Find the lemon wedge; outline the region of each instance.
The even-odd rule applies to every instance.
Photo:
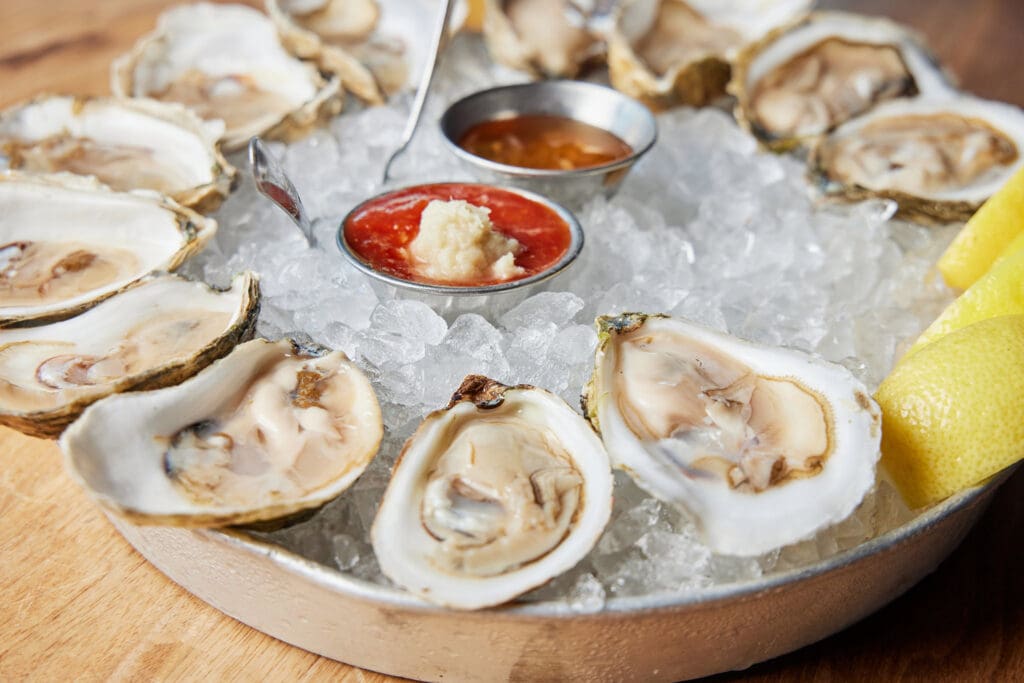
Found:
[[[1020,248],[998,260],[987,273],[947,307],[943,312],[920,336],[908,352],[909,355],[947,334],[985,319],[1008,315],[1024,314],[1024,238]]]
[[[952,288],[963,290],[968,288],[986,272],[1012,241],[1024,232],[1024,167],[1011,177],[1009,181],[982,205],[957,236],[939,260],[938,268],[947,284]]]
[[[910,507],[916,508],[931,504],[979,483],[1024,457],[1024,314],[987,319],[955,331],[901,360],[881,385],[875,397],[883,412],[882,463]]]

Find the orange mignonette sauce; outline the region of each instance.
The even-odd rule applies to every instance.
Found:
[[[458,142],[460,147],[473,154],[495,162],[518,167],[545,170],[573,170],[599,167],[625,159],[632,155],[633,150],[627,143],[608,131],[570,118],[550,115],[521,115],[487,121],[472,126]]]

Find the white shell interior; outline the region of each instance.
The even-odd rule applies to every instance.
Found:
[[[84,101],[68,96],[56,96],[33,101],[0,117],[0,138],[8,137],[27,142],[34,142],[64,134],[81,139],[88,139],[105,146],[128,146],[152,151],[151,163],[166,167],[168,177],[186,179],[176,191],[187,190],[213,181],[217,161],[213,147],[224,130],[221,122],[203,122],[182,107],[147,100],[92,99]],[[182,126],[181,121],[191,121],[191,127]]]
[[[612,478],[607,455],[600,441],[586,421],[555,396],[545,391],[512,389],[505,394],[505,404],[520,411],[521,419],[552,431],[559,438],[584,480],[582,514],[577,517],[571,530],[561,543],[544,556],[526,565],[499,575],[483,577],[451,574],[438,569],[428,558],[438,543],[425,529],[420,518],[420,505],[424,485],[437,457],[445,450],[447,432],[454,421],[478,412],[478,408],[470,402],[461,402],[447,410],[427,418],[410,440],[400,461],[395,468],[371,532],[374,551],[385,574],[414,594],[429,595],[429,601],[467,609],[499,604],[543,583],[571,568],[589,552],[601,534],[610,517],[612,497]]]
[[[91,244],[116,246],[133,251],[139,260],[134,272],[104,286],[68,299],[39,306],[0,306],[0,317],[41,316],[73,308],[88,301],[104,297],[151,272],[165,269],[190,241],[181,227],[184,217],[173,204],[155,194],[142,192],[118,193],[103,189],[98,183],[67,174],[40,177],[12,173],[0,177],[0,244],[22,241],[54,241],[69,240]],[[200,246],[216,232],[216,222],[193,215]]]
[[[806,22],[783,34],[759,51],[749,64],[746,76],[745,88],[749,92],[760,79],[798,54],[829,38],[841,38],[851,42],[873,45],[889,45],[898,47],[901,55],[921,94],[935,96],[953,93],[955,89],[946,79],[941,70],[907,33],[906,29],[887,19],[833,12],[814,15]]]
[[[903,98],[883,103],[866,114],[847,122],[828,135],[828,140],[856,136],[859,130],[875,121],[889,117],[947,113],[982,121],[1005,134],[1017,147],[1018,158],[1011,164],[994,168],[967,186],[945,191],[924,191],[919,194],[921,198],[940,201],[955,201],[980,202],[988,198],[1007,182],[1024,164],[1024,110],[1009,104],[963,95],[950,96]],[[882,191],[889,189],[883,182],[866,186],[871,190]]]
[[[596,407],[601,432],[613,464],[627,471],[640,486],[658,498],[684,507],[695,517],[706,542],[716,553],[752,556],[810,537],[819,529],[847,518],[874,484],[881,432],[879,411],[872,401],[867,409],[858,402],[868,400],[868,390],[844,368],[796,351],[760,346],[677,319],[649,318],[644,325],[651,332],[661,329],[676,331],[737,359],[759,375],[776,378],[792,378],[823,396],[831,406],[833,421],[833,449],[820,473],[812,477],[794,479],[755,494],[736,491],[722,478],[691,477],[677,467],[667,466],[662,458],[651,457],[647,449],[658,445],[640,441],[627,425],[618,410],[612,390],[617,347],[615,333],[597,358],[598,388]]]
[[[338,479],[296,501],[273,500],[242,507],[197,502],[181,491],[166,474],[164,458],[169,438],[184,428],[206,419],[238,401],[248,389],[251,381],[276,361],[292,354],[292,345],[287,339],[274,343],[258,339],[239,346],[231,353],[180,385],[155,391],[113,395],[92,405],[62,435],[60,443],[69,470],[95,498],[110,508],[140,517],[185,519],[192,516],[213,517],[229,521],[265,507],[277,510],[277,515],[318,504],[335,496],[349,486],[362,472],[375,453],[375,449]],[[351,385],[357,395],[354,406],[361,414],[377,416],[376,429],[381,429],[376,398],[368,381],[357,369],[353,374],[363,379]]]
[[[0,348],[22,343],[45,344],[49,342],[68,345],[60,353],[85,356],[105,355],[118,345],[129,330],[153,323],[176,312],[198,309],[231,314],[228,324],[218,332],[217,337],[238,325],[249,310],[248,291],[256,276],[249,271],[235,277],[229,290],[223,292],[211,289],[201,282],[192,282],[173,275],[163,275],[148,279],[70,319],[48,325],[0,330]],[[54,351],[43,348],[43,357],[20,353],[0,369],[0,378],[19,386],[37,388],[36,373],[38,364]],[[70,399],[110,392],[113,388],[108,384],[76,386],[74,392],[67,392]],[[201,347],[189,349],[179,356],[161,358],[160,367],[186,361],[214,341],[215,337],[203,341]],[[0,404],[0,410],[7,412],[21,412],[18,406]],[[64,394],[64,390],[55,390],[55,394]]]
[[[243,75],[253,80],[260,90],[275,94],[294,111],[317,98],[319,78],[314,67],[289,55],[281,45],[274,25],[264,14],[245,6],[198,3],[172,8],[160,16],[156,32],[144,45],[142,54],[135,67],[130,92],[125,94],[134,97],[144,97],[164,91],[176,78],[193,69],[212,77],[225,77]],[[228,131],[235,136],[258,133],[275,125],[281,117],[278,113],[271,112],[248,123],[242,131]]]

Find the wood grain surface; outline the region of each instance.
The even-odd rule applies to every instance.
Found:
[[[138,555],[119,535],[63,471],[60,454],[53,444],[0,430],[0,680],[303,680],[384,681],[396,679],[355,669],[288,646],[228,618],[173,584]],[[1024,531],[1024,471],[1020,471],[1002,488],[993,506],[959,550],[939,570],[893,604],[846,631],[800,651],[742,672],[715,677],[719,681],[1024,680],[1024,555],[1019,548]],[[108,63],[151,27],[168,0],[0,0],[0,107],[43,92],[106,93]],[[935,1],[827,0],[821,5],[889,14],[920,29],[968,90],[1024,105],[1024,80],[1020,68],[1024,30],[1024,3],[1020,0]]]

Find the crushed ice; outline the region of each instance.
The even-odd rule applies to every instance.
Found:
[[[886,375],[901,347],[935,317],[950,295],[929,271],[956,228],[927,228],[890,220],[894,208],[885,201],[844,206],[819,205],[805,182],[801,161],[761,152],[723,111],[679,109],[659,116],[660,144],[637,165],[614,200],[592,199],[579,213],[588,241],[577,263],[556,280],[552,288],[497,316],[463,315],[449,322],[423,303],[395,297],[346,264],[334,246],[336,227],[353,206],[378,192],[383,161],[400,135],[410,103],[406,96],[386,107],[345,111],[330,127],[289,146],[275,145],[314,218],[319,247],[310,249],[288,219],[243,182],[216,216],[221,226],[214,245],[187,267],[190,274],[222,285],[243,268],[260,272],[264,295],[258,333],[271,338],[293,335],[343,350],[370,375],[381,402],[387,432],[379,455],[353,488],[308,519],[267,536],[275,542],[362,579],[383,583],[367,536],[396,454],[424,415],[444,404],[466,374],[481,373],[508,383],[530,383],[549,389],[574,406],[590,370],[596,336],[591,323],[596,315],[633,310],[677,314],[758,342],[798,347],[845,365],[872,388]],[[613,519],[596,548],[579,566],[523,599],[560,601],[563,610],[598,611],[607,597],[696,591],[810,563],[847,549],[905,521],[907,515],[888,486],[871,495],[851,518],[810,540],[752,560],[715,556],[697,541],[693,525],[679,512],[647,496],[618,472]],[[446,57],[425,122],[436,120],[446,102],[516,76],[492,68],[478,41],[468,38],[456,41]],[[444,149],[436,126],[425,125],[398,169],[401,184],[473,179]]]

